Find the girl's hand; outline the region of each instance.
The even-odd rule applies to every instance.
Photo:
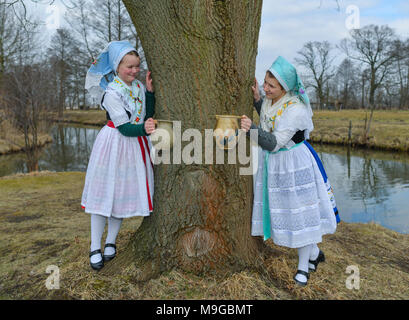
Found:
[[[241,129],[245,131],[246,132],[248,132],[250,129],[252,123],[251,119],[249,119],[246,115],[242,115],[241,120]]]
[[[151,73],[149,70],[146,75],[146,89],[151,92],[154,92],[153,82],[152,80]]]
[[[153,133],[154,131],[155,133],[155,124],[153,118],[150,118],[145,121],[144,126],[145,130],[148,135]]]
[[[251,88],[253,92],[253,96],[256,102],[257,102],[261,99],[259,91],[259,85],[256,78],[254,79],[254,83],[252,87]]]

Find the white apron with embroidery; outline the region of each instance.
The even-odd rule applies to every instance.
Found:
[[[116,128],[112,128],[106,125],[99,132],[94,143],[87,170],[81,204],[85,209],[86,213],[102,215],[108,217],[124,218],[136,216],[148,216],[153,209],[154,178],[150,155],[150,151],[152,147],[149,137],[125,137]],[[145,104],[145,88],[141,82],[135,80],[131,88],[122,83],[120,79],[116,77],[107,88],[104,99],[103,106],[108,112],[115,127],[128,122],[142,124],[146,113]],[[125,110],[131,113],[130,119]]]
[[[292,248],[297,248],[322,241],[322,235],[334,233],[336,229],[336,220],[330,200],[322,176],[314,158],[309,149],[302,143],[295,145],[291,138],[294,133],[299,130],[305,130],[305,138],[309,139],[309,132],[313,130],[312,118],[306,107],[297,97],[287,94],[272,106],[271,101],[265,98],[260,115],[260,126],[267,131],[274,131],[277,138],[278,146],[269,154],[268,163],[268,189],[269,209],[271,225],[271,238],[275,244]],[[263,236],[263,174],[265,159],[267,152],[258,147],[258,169],[254,178],[254,198],[252,218],[252,228],[251,232],[253,236]]]

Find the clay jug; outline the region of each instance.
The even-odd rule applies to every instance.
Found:
[[[227,150],[229,149],[233,149],[236,145],[239,139],[242,130],[239,129],[239,125],[238,120],[242,117],[234,115],[215,115],[216,121],[217,119],[216,125],[214,131],[214,135],[216,144],[219,148]]]
[[[156,129],[155,130],[150,136],[151,141],[154,147],[158,150],[162,149],[163,150],[170,150],[173,146],[174,139],[173,130],[173,121],[167,120],[163,120],[155,119],[154,121]]]

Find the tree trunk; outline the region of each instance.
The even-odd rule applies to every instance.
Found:
[[[117,15],[117,19],[118,27],[117,25],[118,33],[118,40],[122,40],[122,24],[121,7],[121,0],[117,1],[117,10],[118,8]]]
[[[344,88],[343,103],[344,109],[348,108],[348,100],[349,96],[348,98],[349,89],[348,84],[345,84]]]
[[[369,105],[373,106],[375,102],[374,100],[375,98],[375,93],[377,85],[376,86],[375,80],[376,75],[374,70],[372,68],[371,73],[370,89],[369,94]]]
[[[321,88],[320,86],[318,90],[319,100],[319,109],[322,110],[324,109],[324,102],[325,96],[323,90],[322,86]]]
[[[112,40],[112,15],[111,4],[110,0],[108,0],[107,4],[108,12],[108,42],[111,42]]]
[[[199,129],[203,136],[204,129],[213,129],[215,124],[214,114],[252,115],[252,99],[251,86],[254,80],[255,63],[261,14],[262,0],[246,1],[218,1],[146,0],[142,1],[126,0],[124,2],[139,35],[154,82],[156,99],[156,119],[181,120],[182,132],[189,128]],[[259,239],[251,236],[252,176],[239,175],[239,165],[223,164],[217,165],[191,164],[165,164],[155,165],[154,213],[145,219],[132,240],[130,247],[122,253],[125,260],[117,259],[117,265],[130,259],[145,263],[148,273],[154,274],[176,267],[193,272],[237,270],[258,265],[260,252],[264,247]],[[107,265],[108,272],[114,265]]]
[[[363,75],[362,78],[362,85],[361,90],[362,88],[361,95],[361,109],[364,108],[364,104],[365,92],[365,79]]]
[[[407,67],[408,69],[408,73],[406,78],[406,82],[405,97],[405,107],[408,108],[409,108],[409,65]],[[409,61],[409,58],[408,59]]]

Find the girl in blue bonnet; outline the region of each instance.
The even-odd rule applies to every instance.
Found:
[[[152,163],[150,157],[151,142],[149,136],[155,129],[153,117],[155,110],[155,101],[153,84],[150,72],[146,74],[146,87],[136,78],[139,72],[141,60],[135,48],[127,41],[115,41],[109,43],[88,71],[85,86],[91,96],[101,102],[101,107],[106,110],[108,123],[100,131],[94,143],[87,169],[81,204],[85,211],[91,215],[91,229],[90,264],[93,269],[100,270],[106,262],[114,258],[116,254],[116,240],[123,218],[138,216],[149,216],[153,209],[154,180]],[[108,220],[108,230],[103,254],[101,250],[101,239],[105,228],[106,220]]]
[[[278,57],[267,72],[264,81],[264,90],[266,95],[264,100],[260,99],[257,80],[252,88],[254,95],[254,105],[260,116],[260,125],[258,129],[246,115],[241,118],[241,128],[247,132],[251,129],[258,130],[258,169],[255,175],[255,184],[252,220],[252,236],[264,236],[265,241],[270,237],[275,244],[292,248],[297,248],[299,257],[298,268],[293,278],[298,285],[305,286],[309,278],[309,272],[316,270],[319,262],[325,261],[324,253],[316,245],[322,241],[322,235],[335,233],[338,217],[335,202],[330,185],[318,156],[306,140],[313,129],[312,112],[307,94],[294,66],[282,57]]]

